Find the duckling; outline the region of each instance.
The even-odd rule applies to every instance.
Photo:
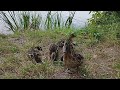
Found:
[[[57,61],[58,51],[58,46],[55,44],[51,44],[49,48],[49,54],[50,60],[55,61]]]
[[[55,61],[57,61],[61,55],[61,51],[64,44],[64,39],[62,39],[56,43],[50,45],[49,50],[49,54],[50,60]]]
[[[65,41],[66,40],[62,39],[61,40],[57,42],[57,46],[61,48],[63,47]]]
[[[33,47],[29,50],[28,51],[28,56],[27,54],[28,58],[32,59],[32,61],[36,61],[36,63],[42,63],[42,56],[40,52],[41,50],[42,52],[42,47],[36,46],[37,47]]]

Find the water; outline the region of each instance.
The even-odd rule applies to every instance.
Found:
[[[5,35],[10,34],[14,33],[13,32],[7,29],[9,28],[6,28],[6,24],[2,21],[0,19],[0,33],[3,34],[7,34]]]
[[[92,15],[88,13],[90,12],[88,11],[76,11],[75,16],[74,15],[72,26],[76,28],[76,27],[79,28],[84,27],[87,23],[87,19],[91,18]],[[6,27],[5,23],[1,20],[0,21],[0,33],[5,34],[12,34],[13,32],[8,30]],[[42,17],[44,21],[47,15],[47,11],[31,11],[31,13],[39,13]],[[65,22],[67,18],[69,16],[69,12],[67,11],[62,11],[62,17]],[[52,11],[52,15],[53,14],[57,11]]]

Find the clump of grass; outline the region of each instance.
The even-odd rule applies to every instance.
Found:
[[[10,11],[6,12],[2,11],[0,12],[0,16],[2,19],[7,25],[7,27],[8,29],[14,31],[12,32],[16,32],[26,30],[32,29],[36,30],[37,29],[41,29],[39,27],[41,23],[42,19],[40,16],[41,15],[34,14],[36,15],[31,15],[29,11],[25,11],[19,12],[20,11],[16,12],[18,11],[14,12],[16,11]]]
[[[90,78],[88,79],[92,78],[89,74],[89,73],[86,68],[82,66],[82,67],[79,68],[79,72],[83,78],[87,78],[85,79]]]
[[[30,28],[30,12],[22,12],[22,17],[20,19],[21,22],[20,22],[23,29],[25,30]]]
[[[93,56],[89,53],[88,53],[84,56],[85,58],[85,60],[91,60]]]
[[[49,78],[55,73],[58,68],[54,68],[56,67],[51,63],[50,62],[48,63],[49,62],[45,62],[42,64],[38,64],[34,65],[36,64],[31,64],[27,66],[25,66],[22,68],[21,69],[21,73],[23,78],[31,78],[42,79]]]
[[[41,21],[42,23],[42,18],[39,14],[38,16],[36,13],[30,17],[32,17],[31,21],[32,19],[31,23],[31,27],[29,27],[35,30],[39,30],[40,29]]]
[[[7,35],[1,34],[0,33],[0,38],[5,39],[7,38]]]
[[[0,14],[1,19],[7,24],[7,27],[8,29],[14,31],[12,32],[16,32],[28,30],[30,31],[35,30],[39,30],[43,28],[46,30],[62,29],[67,28],[71,28],[72,23],[75,13],[76,12],[69,12],[69,15],[66,21],[63,21],[63,20],[61,13],[63,12],[56,12],[52,14],[51,10],[50,12],[49,10],[46,17],[45,22],[46,23],[41,23],[44,22],[44,20],[42,20],[42,16],[41,15],[34,12],[34,14],[33,14],[29,11],[5,11],[7,12],[1,11]]]
[[[73,17],[74,19],[75,12],[74,10],[74,12],[70,12],[69,16],[66,21],[65,24],[66,27],[69,28],[70,28],[70,27],[72,23]]]
[[[1,79],[21,79],[17,76],[15,75],[17,74],[6,72],[4,75],[0,76]]]
[[[5,42],[1,42],[0,52],[3,53],[15,53],[19,52],[19,48],[15,45],[11,43],[7,42],[3,41]]]
[[[116,69],[120,70],[120,64],[118,63],[117,62],[114,66],[114,68],[118,68]]]

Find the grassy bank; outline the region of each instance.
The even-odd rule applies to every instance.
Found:
[[[54,75],[59,72],[63,71],[64,67],[63,66],[60,62],[57,62],[57,64],[53,64],[49,59],[48,54],[48,50],[49,46],[51,43],[55,43],[61,39],[65,39],[70,33],[74,32],[78,36],[73,40],[76,44],[75,49],[76,51],[81,53],[85,58],[84,60],[84,64],[80,70],[81,74],[82,75],[86,78],[120,78],[120,63],[119,65],[120,57],[120,43],[119,38],[116,37],[117,29],[119,28],[114,26],[114,27],[109,29],[109,33],[105,31],[109,28],[105,28],[108,26],[102,27],[88,27],[83,29],[77,30],[68,29],[58,30],[60,29],[43,31],[38,30],[32,31],[26,30],[23,32],[16,32],[12,35],[0,35],[0,78],[7,78],[12,79],[10,78],[20,79],[24,79],[28,78],[35,79],[33,78],[38,79],[55,78]],[[26,54],[27,50],[33,46],[37,46],[37,45],[41,46],[43,49],[42,56],[44,64],[33,64],[32,61],[27,58]],[[67,76],[63,78],[69,78],[71,77]],[[61,72],[58,76],[62,75],[62,73]]]

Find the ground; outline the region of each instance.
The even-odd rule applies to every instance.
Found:
[[[56,64],[55,64],[49,60],[48,51],[49,45],[56,42],[60,39],[62,34],[62,38],[66,38],[66,36],[62,33],[61,33],[55,32],[53,36],[52,33],[44,33],[40,34],[36,33],[30,34],[32,33],[26,34],[18,34],[7,36],[1,35],[0,38],[0,43],[1,41],[0,48],[0,78],[7,78],[12,79],[10,78],[21,79],[48,79],[46,78],[51,79],[113,79],[120,78],[120,67],[119,63],[120,59],[120,46],[116,44],[108,44],[107,42],[103,42],[91,47],[89,47],[81,42],[81,39],[79,39],[79,35],[75,41],[76,42],[77,42],[76,48],[75,46],[76,51],[80,53],[85,57],[83,65],[80,67],[79,72],[80,73],[70,74],[64,69],[64,67],[61,62],[56,62]],[[27,58],[26,53],[29,48],[36,45],[40,45],[43,48],[42,57],[44,64],[34,64]]]

